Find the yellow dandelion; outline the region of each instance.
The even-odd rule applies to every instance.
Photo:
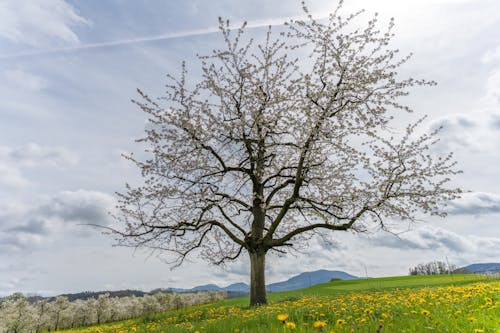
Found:
[[[296,328],[296,324],[293,322],[286,322],[285,327],[291,330],[295,330]]]
[[[320,329],[326,326],[326,321],[315,321],[313,325],[314,328],[316,328]]]
[[[429,316],[430,315],[430,311],[423,309],[421,310],[421,314],[425,316]]]
[[[338,326],[340,326],[346,323],[347,322],[343,319],[337,319],[336,324]]]
[[[474,333],[482,333],[485,331],[482,329],[476,328],[475,330],[474,328]]]
[[[284,323],[289,317],[289,315],[287,314],[278,314],[277,317],[278,320]]]

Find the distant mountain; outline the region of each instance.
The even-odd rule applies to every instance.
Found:
[[[328,282],[334,279],[351,280],[359,278],[357,277],[341,271],[318,270],[311,272],[305,272],[291,278],[285,281],[271,284],[267,285],[267,290],[271,292],[277,292],[295,290],[304,288],[318,284]]]
[[[228,286],[224,288],[222,288],[226,291],[242,292],[243,291],[248,292],[249,290],[249,285],[245,283],[241,283],[241,282],[239,283],[235,283]]]
[[[188,290],[190,291],[220,291],[224,289],[214,284],[208,284],[206,285],[197,286],[191,289]]]
[[[341,271],[318,270],[311,272],[305,272],[295,276],[285,281],[270,284],[266,287],[269,292],[291,291],[308,287],[316,284],[328,282],[333,279],[337,279],[348,280],[357,279],[358,277],[349,274]],[[212,284],[197,286],[191,289],[178,289],[170,288],[167,290],[181,292],[204,291],[211,291],[215,290],[228,292],[229,298],[232,295],[241,295],[249,292],[249,285],[245,283],[237,283],[224,287],[220,287],[214,284]]]
[[[249,286],[245,283],[241,283],[236,283],[223,287],[213,284],[209,284],[197,286],[190,289],[180,288],[168,288],[162,290],[169,292],[187,292],[210,291],[218,291],[235,292],[236,295],[242,292],[249,292]]]
[[[500,263],[476,263],[478,264],[473,264],[463,267],[462,267],[455,271],[455,272],[460,273],[483,274],[493,273],[500,273]]]
[[[213,284],[200,285],[190,289],[178,288],[158,288],[148,292],[136,290],[103,291],[95,292],[88,291],[79,293],[60,295],[68,297],[71,302],[78,299],[85,300],[91,298],[98,298],[99,295],[108,293],[112,297],[117,297],[132,296],[141,297],[148,294],[155,294],[159,292],[174,292],[179,293],[209,291],[225,291],[228,298],[240,297],[248,295],[250,288],[248,284],[240,282],[223,287]],[[357,277],[341,271],[318,270],[311,272],[305,272],[297,275],[285,281],[269,284],[266,287],[269,292],[275,292],[288,291],[300,289],[315,285],[321,283],[326,283],[333,279],[339,279],[346,280],[359,279]],[[495,265],[496,269],[500,271],[500,264],[477,264],[468,266],[469,267],[480,265]],[[44,299],[44,297],[32,296],[33,300]],[[47,297],[47,299],[53,299],[56,297]]]

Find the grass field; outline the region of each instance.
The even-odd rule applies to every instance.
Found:
[[[314,286],[305,289],[283,293],[274,293],[269,295],[270,305],[254,308],[248,308],[248,298],[239,298],[126,321],[64,331],[81,333],[168,332],[230,333],[269,332],[283,333],[292,332],[318,332],[323,333],[358,332],[443,332],[500,333],[500,279],[488,279],[480,275],[442,275],[440,276],[414,276],[337,281]]]

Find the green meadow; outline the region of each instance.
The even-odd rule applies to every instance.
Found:
[[[322,333],[355,332],[469,332],[478,333],[485,332],[500,333],[500,278],[488,278],[482,275],[436,275],[434,276],[410,276],[363,279],[346,281],[338,280],[295,291],[269,294],[269,305],[257,307],[248,307],[248,297],[232,299],[124,321],[64,331],[77,333],[172,332],[214,333],[225,332],[241,333],[246,332],[318,332]]]

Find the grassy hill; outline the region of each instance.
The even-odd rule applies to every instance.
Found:
[[[248,298],[233,299],[116,323],[64,331],[83,333],[166,332],[211,332],[215,333],[230,332],[238,333],[251,332],[321,332],[380,332],[500,332],[500,279],[488,279],[481,275],[439,275],[437,276],[411,276],[338,281],[317,285],[305,289],[288,292],[269,294],[270,305],[254,308],[248,308]]]

